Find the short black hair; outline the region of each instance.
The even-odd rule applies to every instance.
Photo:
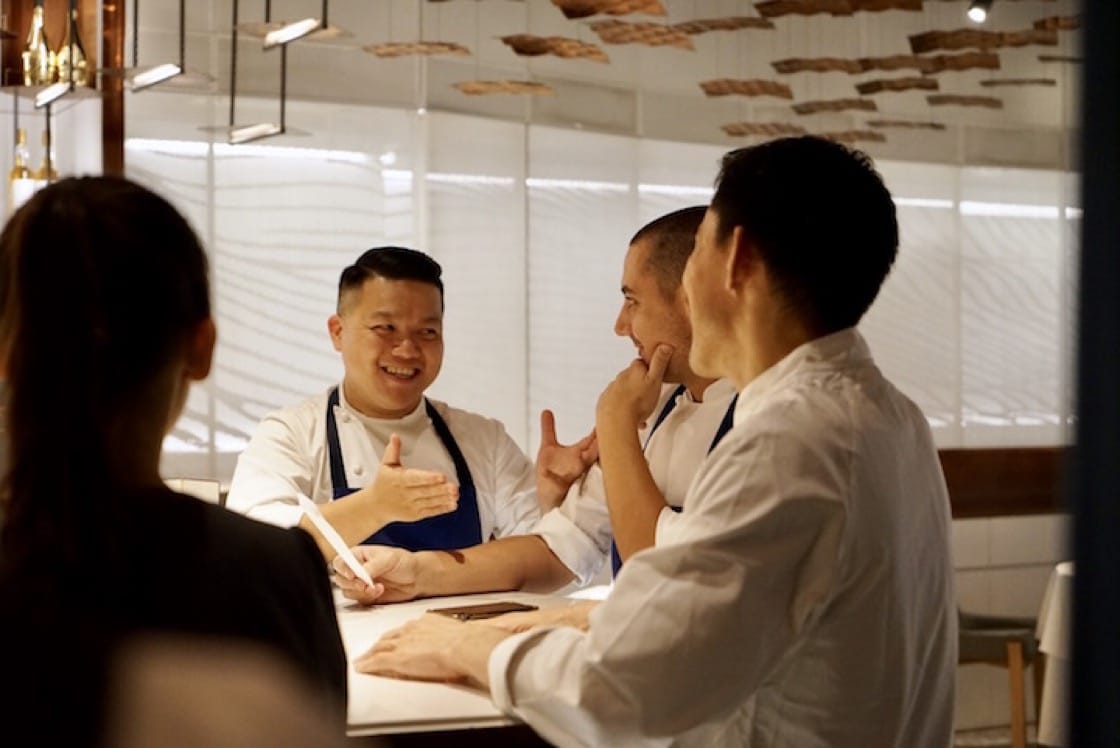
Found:
[[[659,288],[667,298],[671,298],[680,286],[685,265],[694,248],[696,234],[706,212],[706,205],[688,207],[672,212],[655,219],[638,230],[630,240],[630,246],[642,240],[650,242],[649,254],[646,267],[654,272]]]
[[[338,311],[341,312],[342,298],[345,292],[361,288],[367,280],[378,277],[394,280],[408,280],[426,283],[434,286],[439,290],[442,309],[444,296],[444,288],[442,280],[442,268],[439,263],[423,252],[398,246],[381,246],[366,250],[356,261],[341,272],[338,290]]]
[[[717,218],[716,235],[721,245],[738,225],[759,253],[787,302],[794,305],[817,334],[825,334],[856,325],[873,302],[896,257],[899,239],[895,205],[879,174],[866,154],[812,135],[780,139],[730,152],[723,157],[712,206]]]

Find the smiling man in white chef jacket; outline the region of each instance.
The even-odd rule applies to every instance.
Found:
[[[354,662],[359,671],[399,677],[464,681],[489,690],[494,701],[556,745],[680,745],[821,748],[951,746],[957,637],[947,492],[928,424],[919,409],[882,377],[856,325],[877,295],[897,253],[898,231],[892,198],[867,158],[824,139],[805,137],[778,140],[728,153],[683,278],[694,334],[688,362],[697,373],[734,379],[739,391],[732,430],[708,456],[691,486],[671,538],[628,559],[607,598],[591,615],[589,630],[550,626],[521,633],[429,615],[387,634]]]
[[[440,265],[421,252],[399,247],[370,248],[340,274],[336,313],[327,320],[331,339],[344,364],[343,382],[299,404],[265,416],[237,463],[226,506],[258,519],[280,525],[301,524],[318,538],[328,560],[335,553],[302,516],[299,497],[311,499],[348,545],[371,543],[417,550],[455,549],[526,531],[539,517],[534,466],[498,421],[424,397],[440,370],[443,356],[444,290]]]

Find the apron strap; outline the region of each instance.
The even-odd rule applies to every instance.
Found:
[[[335,407],[339,405],[339,394],[337,386],[330,391],[326,412],[326,426],[332,489],[332,493],[335,498],[350,493],[339,442],[337,425],[334,413]]]
[[[733,425],[733,418],[739,394],[737,392],[730,402],[728,407],[713,439],[709,447],[708,452],[710,454],[731,429]]]
[[[686,390],[685,385],[680,384],[673,392],[664,405],[654,422],[646,438],[645,444],[643,446],[643,452],[647,447],[653,435],[663,422],[674,409],[680,396],[682,396]]]

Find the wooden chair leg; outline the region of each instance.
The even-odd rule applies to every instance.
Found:
[[[1025,680],[1024,665],[1022,644],[1016,641],[1007,643],[1009,681],[1012,748],[1026,748]]]
[[[1039,650],[1036,654],[1032,667],[1033,671],[1034,701],[1036,722],[1040,719],[1043,694],[1043,687],[1046,664],[1046,655]]]

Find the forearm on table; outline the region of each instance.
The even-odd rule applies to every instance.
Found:
[[[625,560],[638,551],[654,546],[658,519],[667,504],[653,479],[636,433],[619,429],[609,428],[604,431],[600,429],[600,460],[612,531],[620,556]]]
[[[463,636],[456,646],[449,648],[445,655],[449,660],[450,669],[458,672],[464,677],[469,685],[488,691],[490,690],[489,660],[495,648],[512,634],[506,631],[489,626],[464,623],[462,627]]]
[[[552,552],[541,538],[535,535],[522,535],[499,539],[458,551],[427,551],[419,553],[420,569],[417,584],[419,596],[426,597],[444,595],[516,590],[540,592],[555,590],[572,581],[575,577]]]
[[[362,493],[355,493],[318,506],[322,514],[343,539],[348,547],[359,545],[371,535],[389,523]],[[337,554],[305,516],[300,519],[300,527],[310,532],[329,562]]]

